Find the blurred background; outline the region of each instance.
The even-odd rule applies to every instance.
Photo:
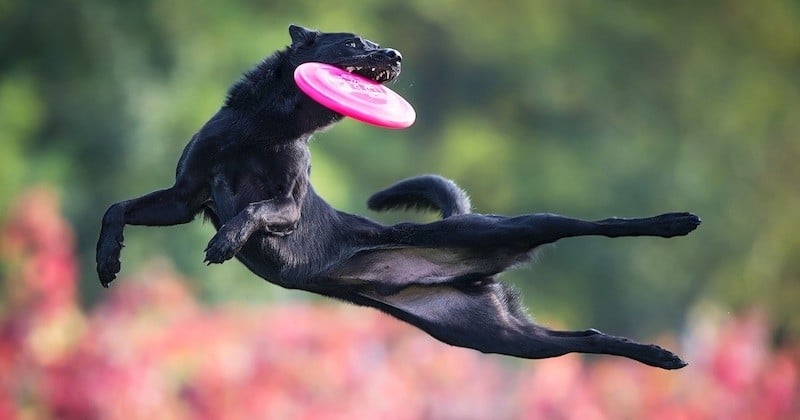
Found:
[[[333,418],[354,416],[406,418],[792,418],[800,416],[800,222],[800,4],[793,0],[684,2],[418,1],[227,1],[145,0],[137,2],[0,0],[0,276],[0,418]],[[371,213],[363,204],[371,193],[401,178],[434,172],[453,179],[470,193],[476,212],[508,214],[551,212],[589,219],[644,216],[687,209],[702,216],[704,224],[685,238],[575,238],[544,249],[535,262],[503,277],[520,289],[536,321],[559,328],[601,330],[671,347],[691,363],[685,370],[666,372],[611,357],[568,356],[546,361],[522,361],[452,348],[372,310],[355,308],[267,284],[235,262],[206,268],[202,252],[214,229],[201,221],[169,228],[127,227],[121,278],[105,291],[94,275],[94,247],[102,215],[109,204],[172,185],[177,158],[190,137],[221,105],[228,86],[262,58],[287,45],[290,22],[327,31],[351,31],[403,52],[403,73],[391,86],[417,108],[417,124],[403,131],[384,130],[347,120],[314,138],[312,180],[318,193],[338,208],[387,222],[434,219],[435,214]]]

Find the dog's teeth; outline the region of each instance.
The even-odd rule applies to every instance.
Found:
[[[345,70],[349,72],[353,72],[355,69],[356,68],[352,66],[349,66],[345,67]]]

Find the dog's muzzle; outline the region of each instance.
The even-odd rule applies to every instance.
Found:
[[[349,72],[355,73],[380,83],[385,83],[394,79],[400,74],[402,57],[400,52],[391,48],[384,48],[366,54],[359,59],[357,63],[347,64],[340,65],[342,68]]]

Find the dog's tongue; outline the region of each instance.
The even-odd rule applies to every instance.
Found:
[[[416,118],[416,114],[412,106],[397,93],[379,83],[337,67],[322,63],[304,63],[297,67],[294,74],[295,81],[300,89],[315,101],[332,110],[365,123],[386,128],[399,129],[406,128],[413,124]]]

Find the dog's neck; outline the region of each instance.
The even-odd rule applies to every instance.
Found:
[[[285,126],[285,124],[272,124],[278,121],[291,121],[299,125],[290,133],[286,133],[288,140],[303,136],[307,136],[342,119],[342,115],[323,107],[299,90],[294,80],[294,65],[290,62],[288,49],[274,53],[265,59],[251,70],[244,74],[242,78],[231,87],[225,103],[225,107],[245,112],[258,114],[253,116],[263,121],[267,130],[271,126]]]
[[[225,105],[234,108],[244,108],[255,103],[261,103],[270,96],[287,96],[296,94],[291,90],[297,90],[293,83],[289,83],[291,75],[291,65],[286,57],[286,51],[279,51],[268,57],[244,74],[240,80],[233,84],[229,90]],[[281,87],[284,92],[278,91]]]

